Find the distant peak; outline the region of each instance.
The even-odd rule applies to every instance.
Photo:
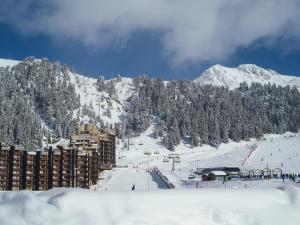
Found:
[[[290,85],[291,86],[295,86],[300,90],[300,78],[293,76],[282,75],[277,72],[270,69],[265,69],[254,64],[242,64],[237,67],[232,68],[224,66],[217,64],[212,66],[203,72],[200,77],[196,78],[194,81],[204,85],[206,84],[210,84],[218,86],[224,86],[233,89],[239,87],[240,83],[246,82],[249,85],[254,82],[265,84],[269,83],[284,86]]]
[[[262,75],[266,73],[266,72],[270,72],[268,70],[258,66],[254,64],[242,64],[236,68],[238,69],[238,70],[246,72],[255,74],[260,75]]]
[[[217,64],[212,66],[211,67],[206,70],[205,70],[203,74],[221,74],[225,73],[233,68],[226,67],[219,64]]]
[[[0,58],[0,67],[5,67],[9,66],[10,67],[17,65],[19,62],[20,64],[20,61],[9,59],[4,59]]]
[[[240,69],[244,69],[255,68],[264,69],[260,67],[255,64],[241,64],[236,68]]]
[[[229,67],[226,67],[220,64],[216,64],[212,66],[208,69],[216,70],[214,69],[229,69]]]

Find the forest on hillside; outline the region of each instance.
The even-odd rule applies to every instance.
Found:
[[[234,141],[246,140],[250,138],[259,138],[266,133],[283,133],[287,131],[296,132],[300,129],[300,94],[296,88],[284,87],[269,84],[265,86],[254,82],[250,87],[245,83],[241,84],[239,88],[232,90],[226,88],[209,85],[203,86],[191,81],[165,81],[144,76],[133,78],[131,86],[131,96],[124,102],[125,114],[121,114],[120,123],[104,123],[102,119],[95,111],[92,106],[85,103],[81,106],[79,93],[76,93],[75,84],[70,81],[70,69],[56,62],[52,63],[45,59],[36,59],[30,56],[15,66],[0,69],[0,142],[12,145],[22,145],[28,150],[42,149],[42,139],[54,138],[56,139],[67,138],[74,132],[75,128],[83,123],[83,118],[88,118],[91,123],[100,124],[101,127],[115,127],[118,138],[124,138],[124,135],[137,135],[143,132],[154,122],[155,126],[154,138],[161,137],[164,145],[171,150],[184,139],[190,141],[192,146],[206,144],[217,146],[221,143],[226,143],[230,139]],[[100,76],[95,84],[99,92],[106,92],[110,98],[119,101],[116,89],[116,84],[123,81],[121,77],[109,81]],[[111,112],[109,107],[101,115],[110,118]]]
[[[300,93],[296,88],[284,87],[269,84],[265,85],[254,83],[249,87],[246,83],[242,83],[239,88],[231,91],[226,88],[208,85],[202,86],[194,82],[188,81],[171,81],[166,84],[162,79],[152,79],[146,76],[142,76],[134,79],[133,84],[135,92],[133,96],[129,99],[129,106],[127,109],[127,117],[128,123],[127,132],[133,132],[138,133],[142,132],[149,127],[152,122],[156,122],[155,132],[154,137],[163,137],[163,144],[170,150],[174,150],[174,146],[180,143],[183,138],[188,138],[191,142],[191,146],[197,146],[203,144],[208,144],[213,146],[217,146],[221,143],[227,143],[229,139],[237,142],[241,140],[247,140],[250,138],[259,138],[266,133],[283,133],[287,131],[296,132],[300,129]]]
[[[52,135],[56,138],[67,137],[71,134],[78,125],[78,120],[73,118],[73,111],[80,106],[79,98],[75,92],[74,86],[70,82],[67,71],[67,68],[62,66],[58,63],[51,63],[46,59],[37,60],[30,56],[17,65],[11,68],[0,68],[0,142],[13,145],[22,145],[28,150],[36,150],[42,148],[42,140],[43,136],[47,137],[50,135],[49,130],[54,130]]]

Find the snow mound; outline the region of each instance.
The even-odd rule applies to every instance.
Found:
[[[238,87],[240,83],[246,82],[249,85],[254,82],[265,84],[269,83],[278,85],[283,86],[294,86],[300,89],[300,78],[295,76],[291,76],[285,75],[280,74],[275,71],[269,69],[265,69],[255,65],[251,64],[243,64],[236,68],[232,68],[226,67],[219,65],[215,65],[204,71],[201,76],[195,79],[194,81],[199,83],[203,85],[208,84],[219,86],[224,86],[230,89],[234,89]]]
[[[287,189],[239,190],[223,190],[217,189],[203,190],[167,191],[145,192],[141,191],[127,192],[96,192],[80,190],[55,189],[46,192],[36,193],[27,191],[13,192],[4,192],[0,193],[0,218],[1,224],[10,225],[41,224],[48,225],[52,224],[93,225],[101,224],[106,225],[148,225],[152,224],[159,225],[193,225],[197,224],[206,225],[268,225],[266,224],[279,225],[285,224],[292,225],[298,225],[300,221],[300,189],[292,188]]]

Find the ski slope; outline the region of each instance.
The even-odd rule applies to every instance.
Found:
[[[118,168],[111,171],[106,171],[100,176],[103,181],[98,183],[97,190],[114,191],[128,191],[132,189],[133,185],[135,186],[135,190],[140,191],[144,191],[148,190],[148,180],[149,182],[149,190],[166,189],[168,188],[165,185],[160,179],[154,172],[148,173],[146,169],[139,168],[135,168],[130,166],[129,168]]]
[[[152,153],[149,158],[149,162],[150,168],[158,167],[167,178],[178,188],[187,188],[188,176],[199,168],[216,167],[224,167],[235,166],[244,169],[263,169],[267,167],[271,169],[279,168],[283,170],[283,173],[293,173],[300,174],[300,134],[286,133],[281,135],[273,134],[266,135],[259,140],[251,139],[248,141],[242,141],[238,143],[231,141],[226,144],[223,143],[216,148],[206,145],[192,148],[188,141],[183,140],[181,144],[175,147],[174,153],[178,154],[181,158],[181,162],[175,164],[175,171],[172,171],[172,161],[166,162],[162,160],[169,155],[170,151],[163,146],[160,138],[153,138],[154,124],[141,135],[130,139],[129,151],[124,147],[124,143],[120,143],[117,147],[117,164],[120,166],[127,166],[130,168],[146,169],[147,163],[147,156],[143,153],[148,150]],[[126,189],[135,182],[135,177],[139,173],[131,172],[132,176],[117,176],[112,183],[112,189],[116,190],[125,188],[122,184],[126,183]],[[229,186],[234,187],[277,187],[278,185],[277,181],[272,182],[264,181],[259,183],[251,182],[245,182],[238,184],[228,183]],[[215,187],[225,187],[223,184],[217,184]],[[110,185],[108,182],[107,186],[109,190]],[[117,171],[116,175],[121,174]],[[214,187],[212,184],[208,187]],[[120,168],[115,169],[120,171]]]
[[[245,162],[245,167],[256,168],[263,168],[267,167],[272,168],[279,168],[283,169],[287,173],[300,173],[300,134],[287,133],[283,135],[266,135],[266,140],[260,143],[258,147]]]

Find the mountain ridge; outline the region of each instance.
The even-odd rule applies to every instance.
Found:
[[[254,64],[241,64],[236,67],[227,67],[217,64],[212,66],[207,69],[198,77],[192,80],[202,85],[210,84],[216,86],[223,86],[228,88],[231,90],[239,87],[240,83],[246,82],[250,86],[253,82],[264,84],[274,84],[278,86],[295,86],[300,91],[300,77],[293,75],[289,75],[281,74],[274,70],[261,67]],[[16,65],[22,61],[7,59],[0,58],[0,67],[4,67],[8,66],[11,67]],[[87,75],[83,75],[75,73],[70,71],[70,75],[77,78],[84,77],[89,80],[94,84],[98,78],[94,78]],[[132,78],[121,77],[127,79],[126,83],[128,84],[132,82]],[[114,78],[109,80],[116,79]]]
[[[100,127],[115,128],[118,137],[123,138],[127,135],[138,135],[144,132],[151,124],[156,123],[153,137],[161,139],[162,143],[170,150],[174,150],[174,145],[178,145],[182,138],[188,138],[192,145],[207,144],[214,146],[228,142],[229,138],[234,141],[242,140],[253,137],[259,137],[264,133],[280,133],[288,131],[295,132],[299,126],[299,94],[297,90],[272,86],[262,85],[271,81],[284,84],[300,78],[289,76],[285,77],[271,70],[266,70],[254,65],[242,65],[237,68],[227,68],[220,65],[216,65],[208,69],[201,79],[203,85],[198,85],[193,81],[165,81],[144,76],[133,78],[117,77],[106,81],[103,76],[92,78],[78,74],[57,62],[49,62],[47,58],[39,59],[29,57],[21,61],[0,60],[1,66],[0,86],[2,97],[0,112],[0,127],[3,132],[2,139],[9,144],[24,144],[28,149],[41,147],[41,134],[45,144],[48,140],[66,138],[73,132],[76,127],[85,123],[92,123]],[[233,91],[217,87],[229,85],[233,87],[227,78],[233,77],[234,85],[239,86],[239,82],[244,82],[245,75],[253,79],[246,79],[249,83],[259,81],[263,84],[239,88]],[[215,78],[223,78],[214,86],[204,86],[215,73]],[[32,125],[39,124],[34,126],[38,128],[33,134],[31,131]],[[235,76],[241,76],[241,80],[234,80]],[[30,143],[23,143],[23,140],[30,140]]]
[[[226,67],[218,64],[209,68],[202,73],[198,78],[193,81],[203,85],[209,84],[217,86],[224,86],[232,90],[239,87],[240,83],[246,82],[249,86],[250,84],[255,82],[263,84],[274,84],[278,86],[291,86],[291,87],[295,86],[300,91],[300,77],[288,75],[284,75],[270,69],[265,69],[254,64],[242,64],[237,67]]]

